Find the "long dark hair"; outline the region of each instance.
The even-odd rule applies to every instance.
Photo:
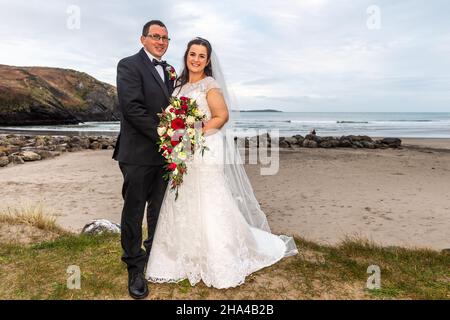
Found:
[[[205,74],[208,76],[212,76],[212,72],[211,59],[212,49],[211,45],[208,40],[198,37],[189,42],[187,45],[187,48],[184,55],[184,67],[181,73],[176,82],[175,90],[178,86],[181,90],[181,87],[189,81],[189,71],[187,67],[187,59],[189,51],[192,45],[201,45],[207,48],[207,60],[209,61],[204,70]]]

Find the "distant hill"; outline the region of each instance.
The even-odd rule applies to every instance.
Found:
[[[233,110],[231,111],[240,112],[282,112],[282,111],[271,109],[260,109],[258,110]]]
[[[86,121],[113,121],[119,119],[117,109],[118,103],[115,87],[100,81],[85,73],[69,69],[42,67],[20,67],[0,65],[0,125],[31,125],[54,124],[74,124]]]

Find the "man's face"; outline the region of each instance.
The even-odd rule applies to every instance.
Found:
[[[168,34],[167,29],[158,25],[151,25],[147,33],[147,36],[141,36],[141,42],[145,49],[155,57],[161,59],[167,50],[168,46]],[[159,41],[154,39],[160,37]]]

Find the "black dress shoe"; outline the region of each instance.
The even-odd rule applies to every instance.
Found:
[[[142,299],[148,296],[149,292],[147,282],[142,272],[138,272],[140,273],[133,273],[129,275],[129,279],[128,288],[130,296],[134,298],[135,299]]]

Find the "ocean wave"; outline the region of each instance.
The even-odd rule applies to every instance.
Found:
[[[289,120],[290,123],[308,124],[333,124],[337,123],[335,121],[327,120]]]
[[[290,120],[275,120],[257,119],[237,119],[236,122],[237,123],[245,124],[250,123],[256,123],[254,122],[261,123],[289,123],[292,121]]]
[[[434,120],[426,119],[428,120],[422,119],[424,120],[416,119],[400,119],[396,120],[376,120],[376,122],[432,122],[441,121],[439,120]]]
[[[367,124],[370,122],[366,121],[336,121],[336,123],[341,124]]]

